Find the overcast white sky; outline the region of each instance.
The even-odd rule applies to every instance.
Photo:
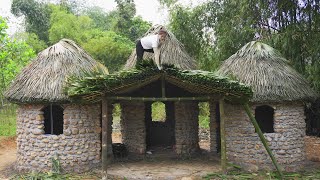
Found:
[[[159,4],[158,0],[134,0],[136,5],[137,15],[141,15],[144,20],[154,23],[152,24],[164,24],[164,25],[168,23],[168,14],[167,10],[161,8],[160,4]],[[23,17],[17,18],[13,15],[11,14],[10,9],[12,0],[0,0],[0,16],[7,17],[8,19],[8,24],[9,28],[8,32],[9,34],[13,34],[14,32],[23,30],[22,26],[23,24]],[[97,6],[101,7],[107,11],[109,11],[115,8],[116,7],[116,3],[112,0],[87,0],[85,4],[87,5]],[[201,2],[206,1],[204,0],[179,0],[180,3],[186,6],[190,6],[195,5]],[[49,1],[58,1],[56,0],[46,0]]]

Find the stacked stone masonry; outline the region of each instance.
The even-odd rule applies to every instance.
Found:
[[[266,104],[274,108],[274,133],[263,133],[278,163],[287,171],[294,171],[302,168],[305,157],[304,143],[305,131],[305,123],[304,108],[302,104]],[[246,165],[256,165],[256,168],[261,169],[268,169],[273,168],[270,157],[269,157],[254,128],[242,106],[226,104],[225,106],[226,122],[227,154],[229,161],[233,161],[234,163]],[[252,106],[252,112],[254,112],[256,107],[258,104]]]
[[[144,102],[138,102],[124,101],[126,102],[121,102],[120,105],[122,110],[121,117],[121,125],[122,141],[126,146],[129,153],[140,154],[144,154],[146,150],[146,141],[145,120],[145,106]]]
[[[219,130],[218,124],[216,118],[216,103],[218,103],[213,101],[209,103],[210,113],[210,125],[209,123],[210,129],[210,152],[215,153],[217,153],[217,139],[216,141],[217,135],[217,129]]]
[[[313,161],[319,162],[320,160],[320,137],[306,136],[305,139],[305,145],[306,155],[308,160]]]
[[[44,134],[44,118],[42,109],[46,105],[20,105],[18,110],[17,125],[17,169],[25,171],[47,171],[51,169],[51,157],[58,155],[63,170],[67,172],[83,172],[95,167],[101,163],[101,143],[100,139],[101,129],[101,106],[96,104],[94,105],[74,105],[69,104],[61,106],[64,108],[64,117],[63,134],[57,135]]]
[[[177,155],[178,154],[185,155],[191,155],[199,150],[199,145],[198,126],[199,128],[198,120],[199,110],[198,103],[196,102],[188,102],[184,101],[186,102],[176,102],[175,105],[175,121],[176,119],[175,128],[176,150]]]

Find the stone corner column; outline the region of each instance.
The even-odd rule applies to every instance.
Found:
[[[200,150],[199,143],[199,138],[198,134],[199,128],[198,118],[199,112],[198,102],[186,101],[182,101],[184,102],[176,102],[174,105],[176,122],[175,127],[176,149],[176,153],[180,155],[190,155],[195,153],[199,151]]]
[[[124,101],[124,102],[119,103],[121,104],[122,111],[121,116],[121,125],[122,141],[126,146],[129,153],[140,154],[145,154],[146,150],[146,135],[145,114],[145,103],[143,102]]]
[[[216,103],[217,102],[211,101],[209,102],[210,114],[210,121],[209,125],[210,127],[210,151],[212,154],[216,154],[217,152],[218,145],[217,142],[217,130],[219,130],[219,125],[217,121]]]

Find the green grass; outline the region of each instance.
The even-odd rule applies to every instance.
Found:
[[[24,174],[16,175],[10,178],[10,180],[83,180],[81,179],[100,180],[101,178],[102,177],[98,174],[94,173],[74,174],[62,174],[49,172],[45,173],[40,173],[32,172],[34,173],[30,173]]]
[[[207,102],[200,102],[199,105],[199,126],[200,128],[209,129],[210,114],[209,109],[210,111],[209,107],[209,103]]]
[[[0,109],[0,136],[15,136],[16,134],[16,106],[14,105],[7,105],[9,106],[5,106]]]
[[[204,179],[209,180],[213,179],[222,180],[240,180],[238,179],[245,180],[254,180],[258,179],[269,180],[274,180],[281,179],[277,173],[278,172],[264,172],[250,173],[239,171],[232,171],[225,174],[219,172],[217,173],[211,173],[204,177]],[[314,172],[296,172],[284,173],[284,178],[282,179],[289,180],[319,180],[320,178],[320,171],[316,171]]]
[[[165,104],[162,102],[154,102],[152,105],[152,121],[159,121],[164,122],[166,119],[166,113]]]

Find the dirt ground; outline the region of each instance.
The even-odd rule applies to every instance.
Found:
[[[202,179],[201,177],[211,173],[220,171],[219,157],[209,157],[206,153],[209,148],[209,141],[200,141],[200,146],[203,151],[203,155],[191,158],[178,158],[174,156],[172,149],[164,149],[158,148],[152,149],[152,154],[148,154],[140,160],[116,159],[108,168],[108,177],[111,179],[145,179],[192,180]],[[10,138],[0,137],[0,180],[8,179],[16,173],[14,166],[16,159],[16,145],[15,138]],[[121,133],[114,133],[112,138],[114,142],[121,143]],[[320,168],[320,163],[310,163],[305,169],[316,169]],[[96,169],[92,171],[101,175],[101,169]]]
[[[15,137],[0,137],[0,179],[5,179],[13,173],[14,173],[14,164],[16,160],[16,146]]]
[[[137,161],[133,161],[131,160],[124,162],[121,159],[110,165],[108,172],[110,179],[124,179],[122,178],[130,179],[198,179],[203,176],[211,172],[216,172],[220,170],[218,159],[213,159],[209,160],[204,157],[200,158],[200,157],[191,160],[189,159],[179,160],[173,157],[165,157],[167,152],[156,148],[154,154],[146,156],[144,159]],[[16,160],[16,142],[14,137],[0,137],[0,180],[7,179],[15,174],[14,164]],[[114,133],[112,137],[114,143],[121,143],[121,133]],[[209,142],[200,141],[200,146],[205,149],[209,148]]]

